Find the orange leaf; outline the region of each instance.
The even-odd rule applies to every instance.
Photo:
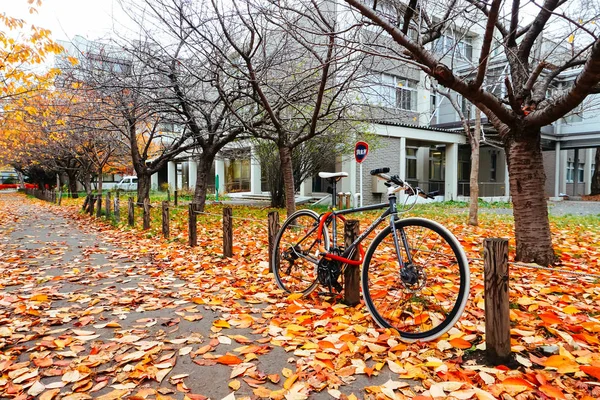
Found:
[[[233,355],[228,354],[223,356],[222,356],[215,359],[216,362],[221,364],[228,365],[234,365],[239,364],[243,362],[241,359]]]
[[[534,388],[534,386],[529,382],[521,378],[514,377],[511,377],[507,378],[501,382],[503,385],[524,386],[525,386],[529,388]]]
[[[545,323],[552,324],[561,324],[562,320],[555,314],[550,312],[545,312],[547,313],[540,314],[538,315]]]
[[[461,338],[455,338],[449,341],[449,343],[454,347],[460,349],[467,349],[472,347],[472,344],[469,342]]]
[[[320,341],[319,340],[318,345],[321,349],[327,349],[327,348],[331,349],[335,349],[335,348],[334,344],[328,341]]]
[[[346,342],[357,342],[358,340],[359,339],[355,336],[351,334],[345,334],[339,337],[340,340]]]
[[[580,366],[580,369],[588,375],[592,376],[599,380],[600,380],[600,367],[592,366]]]
[[[558,399],[566,399],[566,398],[561,390],[557,388],[550,385],[543,385],[539,387],[539,390],[547,396],[551,398]]]
[[[576,362],[571,359],[565,356],[561,355],[552,355],[545,361],[543,365],[547,367],[559,368],[560,367],[567,365],[573,364]]]

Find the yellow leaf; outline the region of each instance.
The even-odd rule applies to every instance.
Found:
[[[37,301],[42,302],[48,301],[48,296],[45,294],[36,294],[32,296],[31,296],[29,300],[33,301]]]
[[[292,293],[286,298],[290,301],[293,301],[299,299],[303,297],[303,294],[301,293]]]
[[[289,390],[293,385],[297,379],[298,378],[298,374],[294,374],[287,378],[283,385],[284,388]]]
[[[239,380],[232,380],[228,385],[232,390],[236,391],[240,388],[241,384]]]
[[[224,328],[230,328],[230,324],[226,321],[224,320],[217,320],[213,322],[213,324],[215,327]]]

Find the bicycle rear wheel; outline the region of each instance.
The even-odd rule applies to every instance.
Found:
[[[310,210],[299,210],[290,216],[283,224],[275,239],[272,257],[272,269],[278,287],[288,293],[301,293],[306,296],[315,289],[318,283],[317,266],[320,258],[319,253],[319,244],[317,240],[319,217],[316,213]],[[324,227],[323,238],[323,245],[326,250],[329,246],[327,231]]]
[[[466,255],[456,238],[445,228],[436,222],[419,218],[408,218],[396,222],[395,227],[397,231],[401,257],[405,266],[401,269],[395,248],[392,230],[389,226],[377,235],[367,251],[363,265],[361,285],[367,308],[378,325],[384,328],[395,328],[403,340],[410,341],[420,340],[425,341],[435,339],[449,330],[456,322],[464,310],[469,293],[470,275]]]

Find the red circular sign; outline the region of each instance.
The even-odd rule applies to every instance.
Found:
[[[368,153],[368,145],[365,141],[360,141],[356,143],[355,148],[354,155],[355,153],[355,158],[358,163],[362,163],[366,157]]]

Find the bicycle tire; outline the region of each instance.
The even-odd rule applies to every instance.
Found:
[[[319,222],[319,216],[313,210],[299,210],[286,219],[276,236],[271,259],[271,269],[274,275],[277,286],[287,293],[300,293],[305,296],[311,293],[318,284],[317,269],[319,257],[319,247],[316,241]],[[323,245],[325,249],[329,249],[329,240],[326,227],[323,226]],[[286,264],[282,264],[282,259]]]
[[[401,256],[405,263],[407,250],[400,239],[400,230],[405,233],[410,253],[413,258],[413,265],[422,272],[414,285],[404,283],[401,278],[391,227],[387,227],[376,236],[368,248],[363,265],[361,281],[362,292],[367,308],[375,321],[381,328],[394,328],[404,341],[426,341],[435,339],[447,332],[457,321],[463,313],[469,295],[470,275],[467,258],[457,239],[444,227],[436,222],[420,218],[408,218],[394,222],[399,236]]]

